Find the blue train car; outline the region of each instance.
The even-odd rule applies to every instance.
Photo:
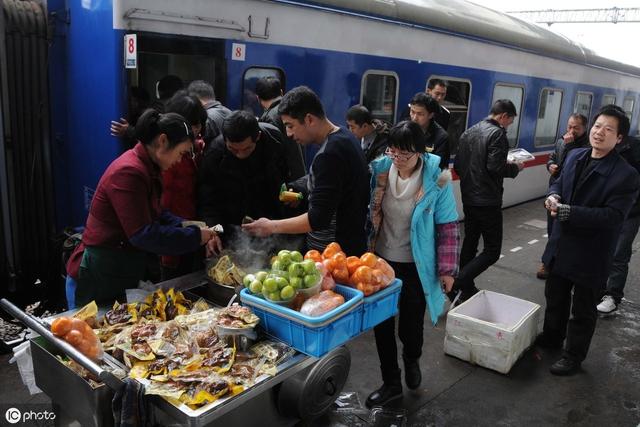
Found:
[[[509,98],[517,105],[519,116],[509,131],[510,145],[527,149],[536,156],[516,180],[507,180],[505,187],[505,207],[543,195],[549,178],[544,165],[557,137],[563,134],[569,114],[580,112],[591,118],[601,105],[611,103],[622,106],[632,119],[632,133],[638,133],[640,73],[638,68],[601,58],[583,47],[545,29],[465,1],[402,1],[332,0],[310,2],[283,0],[189,0],[182,2],[150,0],[82,0],[73,2],[50,0],[48,10],[67,10],[68,23],[57,22],[50,60],[53,110],[52,125],[56,138],[54,176],[58,225],[83,224],[94,187],[105,168],[122,151],[118,141],[109,135],[109,120],[126,116],[128,87],[141,86],[154,95],[157,80],[167,74],[176,74],[186,81],[204,79],[213,83],[219,99],[231,109],[247,108],[260,113],[252,91],[257,78],[266,75],[278,75],[288,88],[304,84],[318,92],[332,121],[344,125],[344,113],[353,104],[366,103],[378,118],[395,122],[413,94],[424,90],[430,78],[443,78],[450,84],[445,105],[453,112],[449,129],[454,153],[458,137],[467,127],[485,117],[494,99]],[[137,68],[125,69],[124,39],[127,34],[136,34]]]

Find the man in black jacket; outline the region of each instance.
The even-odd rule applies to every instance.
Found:
[[[523,167],[522,163],[511,163],[507,162],[508,144],[506,130],[513,122],[516,115],[516,108],[510,100],[502,99],[495,102],[488,117],[470,128],[462,134],[453,167],[460,178],[460,186],[463,206],[465,234],[460,257],[460,271],[454,283],[454,290],[449,297],[453,299],[455,291],[461,291],[460,300],[467,299],[478,291],[474,282],[475,278],[498,260],[500,255],[503,229],[502,218],[502,209],[503,181],[505,177],[515,178]],[[483,240],[483,252],[476,256],[480,236]]]
[[[301,86],[290,90],[283,98],[279,107],[279,112],[286,127],[289,136],[300,144],[318,144],[319,149],[311,165],[308,179],[309,199],[309,207],[308,212],[293,218],[278,220],[261,218],[250,224],[243,225],[243,229],[255,236],[268,236],[272,234],[307,234],[307,244],[309,248],[321,251],[331,242],[337,241],[346,254],[361,254],[367,250],[365,224],[369,195],[369,187],[366,161],[358,142],[350,132],[333,124],[326,116],[321,101],[309,87]]]
[[[224,119],[232,113],[229,109],[216,100],[215,93],[212,85],[205,81],[201,80],[195,80],[189,84],[188,89],[189,94],[194,95],[200,100],[207,113],[207,120],[203,135],[203,139],[207,145],[211,143],[221,133]]]
[[[427,85],[426,94],[435,99],[439,103],[439,108],[434,117],[434,120],[447,132],[450,118],[450,113],[448,109],[442,105],[447,95],[447,85],[445,81],[437,78],[434,78],[429,80]]]
[[[287,156],[287,163],[292,176],[292,180],[298,179],[306,174],[305,166],[301,147],[297,143],[286,136],[286,130],[278,112],[278,107],[281,101],[283,94],[280,80],[272,76],[268,76],[259,79],[256,83],[255,93],[258,100],[264,110],[259,120],[261,122],[268,123],[278,128],[281,132],[283,136],[282,142]]]
[[[369,110],[361,104],[350,107],[346,114],[346,121],[349,129],[360,142],[367,164],[379,157],[383,155],[388,146],[388,137],[389,129],[387,124],[380,120],[373,118]]]
[[[608,276],[622,225],[638,195],[640,180],[638,172],[625,161],[615,149],[629,131],[629,119],[619,107],[609,105],[602,108],[595,118],[589,136],[591,148],[576,149],[569,153],[560,176],[549,188],[545,206],[557,220],[543,255],[543,262],[549,266],[550,272],[545,287],[546,308],[542,335],[538,338],[538,346],[560,348],[566,337],[563,356],[549,368],[553,375],[571,375],[576,373],[587,354],[597,321],[596,305]]]
[[[233,235],[233,228],[228,225],[240,225],[245,215],[256,219],[263,216],[282,218],[286,213],[279,197],[280,186],[289,180],[290,173],[287,167],[284,150],[279,140],[281,136],[278,129],[268,124],[259,123],[251,113],[244,111],[234,111],[224,121],[221,134],[208,146],[199,171],[197,200],[198,216],[210,226],[217,224],[224,225],[226,239]]]
[[[559,176],[568,153],[575,148],[581,148],[588,147],[589,143],[587,131],[588,125],[588,120],[584,115],[577,113],[573,113],[569,118],[567,125],[567,132],[556,142],[554,152],[550,154],[547,164],[547,169],[550,175],[549,184],[550,186]],[[548,276],[548,271],[544,263],[541,263],[536,276],[540,279],[545,280]],[[552,233],[553,219],[550,215],[547,215],[547,233],[549,237]]]
[[[616,247],[613,261],[604,295],[597,307],[598,312],[602,314],[607,314],[611,313],[617,309],[624,295],[624,289],[628,273],[628,266],[632,253],[633,243],[640,227],[640,197],[639,195],[631,210],[625,219],[623,223],[621,231]],[[618,153],[634,168],[640,173],[640,139],[629,136],[616,146]]]
[[[440,169],[444,170],[449,168],[450,150],[447,132],[434,120],[434,116],[439,110],[440,106],[436,100],[423,92],[419,92],[414,96],[410,102],[410,116],[412,121],[420,125],[425,137],[425,145],[428,152],[440,156]]]

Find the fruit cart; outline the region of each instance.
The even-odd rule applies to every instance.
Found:
[[[350,353],[345,347],[336,347],[320,358],[310,356],[297,352],[289,359],[277,367],[275,375],[262,379],[241,393],[220,399],[193,410],[186,405],[177,405],[159,396],[144,395],[147,410],[146,417],[155,425],[199,426],[212,425],[293,425],[301,420],[314,418],[327,410],[340,393],[348,375],[350,364]],[[31,339],[31,348],[36,382],[39,388],[51,398],[57,417],[57,425],[69,425],[76,421],[85,426],[113,426],[112,401],[115,393],[122,390],[124,382],[115,373],[126,369],[120,362],[106,354],[100,365],[87,358],[66,342],[53,336],[45,322],[24,313],[6,300],[1,300],[0,305],[40,336]],[[158,289],[173,289],[208,298],[219,305],[225,304],[228,296],[233,295],[234,291],[215,288],[204,272],[199,272],[157,284]],[[67,356],[100,380],[98,385],[90,383],[58,359],[59,354]]]

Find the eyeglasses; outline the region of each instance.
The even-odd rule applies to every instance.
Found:
[[[386,156],[392,159],[396,159],[402,161],[406,161],[413,157],[413,156],[418,153],[412,152],[414,153],[408,153],[396,152],[393,150],[389,148],[387,148],[384,153]]]

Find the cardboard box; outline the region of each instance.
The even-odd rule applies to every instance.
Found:
[[[482,290],[462,304],[454,308],[448,313],[445,333],[444,348],[445,353],[484,367],[503,373],[507,373],[527,348],[531,346],[537,336],[539,319],[541,308],[538,304],[506,295],[486,290]]]

